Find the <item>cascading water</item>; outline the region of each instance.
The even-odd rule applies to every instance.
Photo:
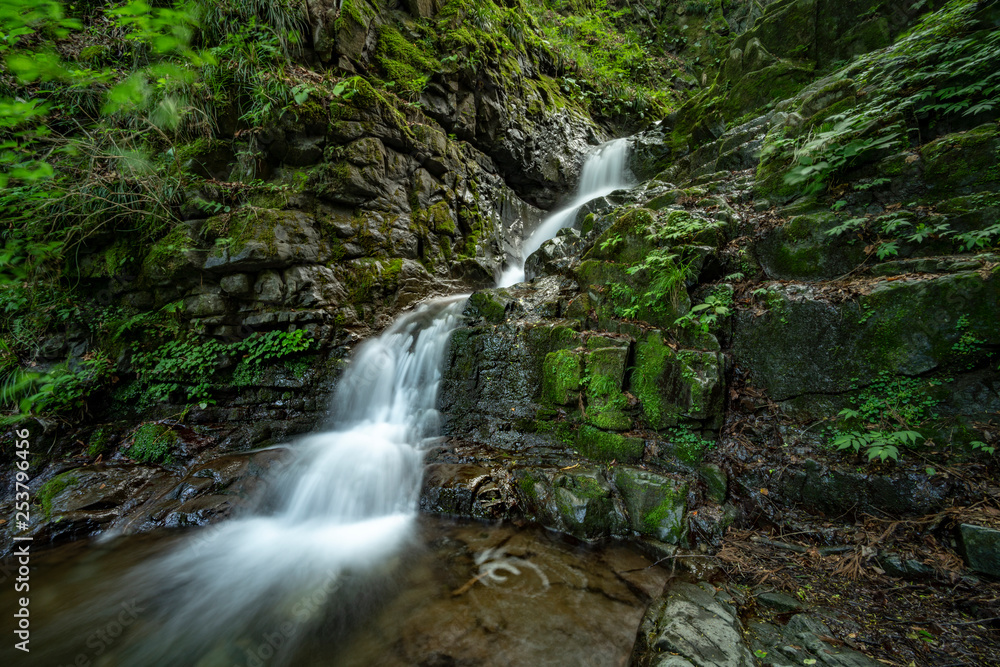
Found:
[[[547,217],[539,227],[524,241],[519,262],[505,270],[498,282],[498,287],[507,287],[523,281],[525,277],[525,262],[530,255],[540,248],[542,244],[555,236],[559,230],[572,224],[578,211],[589,201],[630,185],[627,168],[628,144],[627,139],[616,139],[604,144],[588,156],[583,167],[575,198],[565,207]]]
[[[351,598],[343,588],[354,587],[367,574],[382,567],[409,539],[417,510],[422,458],[421,443],[437,433],[436,399],[443,356],[452,330],[458,325],[466,295],[434,301],[401,318],[378,339],[363,344],[338,385],[335,402],[336,428],[307,437],[293,449],[294,460],[277,476],[270,490],[272,512],[229,522],[199,532],[166,555],[125,578],[117,590],[146,591],[151,609],[130,632],[127,645],[115,646],[114,665],[246,665],[283,663],[312,618],[327,612],[333,597]]]

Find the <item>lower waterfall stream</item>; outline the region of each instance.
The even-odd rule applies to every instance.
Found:
[[[359,346],[335,393],[333,428],[304,437],[288,449],[285,464],[271,478],[254,513],[190,532],[115,536],[71,543],[35,557],[32,617],[35,630],[29,665],[256,667],[284,665],[428,665],[444,654],[477,665],[540,664],[618,664],[628,655],[646,599],[662,587],[665,574],[625,544],[594,547],[536,530],[417,515],[424,445],[438,434],[436,398],[451,332],[460,324],[465,295],[430,301],[398,319],[384,334]],[[14,607],[5,590],[0,596],[1,608]]]

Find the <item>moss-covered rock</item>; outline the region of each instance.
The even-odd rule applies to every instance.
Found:
[[[723,378],[717,353],[691,350],[675,350],[665,342],[661,334],[654,332],[636,344],[635,369],[632,376],[632,388],[642,407],[643,416],[652,428],[661,429],[674,425],[683,420],[696,419],[714,424],[721,419]]]
[[[644,441],[640,438],[624,436],[620,434],[606,431],[587,425],[581,425],[577,432],[576,445],[581,454],[596,460],[626,462],[636,462],[641,459],[645,448]]]
[[[569,471],[556,471],[536,469],[517,471],[517,490],[526,514],[547,526],[570,534],[583,539],[595,539],[625,534],[629,525],[613,487],[599,468],[581,466]]]
[[[756,246],[758,259],[769,277],[777,279],[816,280],[834,278],[848,273],[862,264],[868,257],[859,243],[849,243],[849,238],[829,236],[829,230],[841,224],[842,220],[829,211],[793,217],[785,224],[770,232],[766,238]]]
[[[653,224],[653,216],[650,210],[641,208],[632,210],[618,218],[611,226],[598,237],[593,246],[584,256],[583,260],[609,260],[621,263],[637,263],[645,259],[656,246],[648,241],[647,237]]]
[[[53,504],[54,499],[66,490],[76,484],[79,480],[78,476],[74,475],[72,471],[68,471],[58,475],[41,486],[35,493],[35,501],[41,506],[43,515],[47,520],[52,516]]]
[[[576,403],[579,399],[579,391],[583,377],[583,371],[582,354],[569,350],[560,350],[546,355],[543,370],[543,384],[542,393],[543,401],[561,405],[568,405]]]
[[[800,284],[773,288],[763,298],[764,314],[742,311],[736,315],[733,350],[736,363],[749,370],[753,383],[766,390],[773,399],[783,400],[802,395],[839,393],[868,384],[882,371],[918,376],[948,364],[963,333],[958,320],[964,316],[968,331],[988,346],[1000,343],[1000,330],[996,325],[996,314],[1000,308],[1000,275],[994,270],[984,275],[970,271],[930,278],[880,282],[871,293],[854,301],[834,302]]]
[[[686,502],[688,483],[648,472],[620,466],[614,473],[614,484],[620,495],[627,511],[630,527],[637,533],[671,544],[682,544],[687,537]]]
[[[920,150],[923,167],[923,178],[932,192],[939,197],[950,193],[965,194],[982,190],[988,187],[994,189],[1000,187],[1000,131],[995,123],[990,123],[966,132],[953,133],[929,143]]]
[[[585,371],[587,404],[586,421],[599,428],[620,431],[630,429],[633,420],[623,411],[627,404],[627,398],[623,392],[625,369],[628,358],[629,349],[620,347],[597,348],[586,354],[586,366]]]
[[[173,461],[173,451],[179,440],[178,435],[171,429],[164,425],[156,423],[147,423],[140,426],[132,435],[127,448],[124,453],[130,458],[147,463],[169,463]]]

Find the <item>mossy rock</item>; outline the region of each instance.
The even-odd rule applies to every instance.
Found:
[[[131,442],[124,453],[130,458],[146,463],[156,463],[160,464],[172,462],[174,449],[179,441],[178,435],[171,429],[165,425],[154,423],[147,423],[140,426],[131,436]]]
[[[871,383],[882,371],[917,376],[947,366],[954,358],[956,344],[966,331],[988,346],[1000,344],[1000,329],[996,325],[996,313],[1000,311],[1000,275],[995,270],[985,275],[971,271],[933,278],[883,282],[857,301],[830,302],[800,285],[772,289],[765,304],[768,311],[759,316],[747,311],[738,312],[735,319],[733,350],[735,363],[750,370],[752,382],[777,401],[805,395],[842,393]],[[961,331],[957,323],[964,315],[968,326]]]
[[[628,524],[613,488],[599,468],[581,466],[569,471],[557,471],[532,469],[520,470],[515,473],[518,495],[527,515],[537,520],[547,527],[562,531],[582,539],[593,539],[625,535],[628,529]]]
[[[604,429],[618,431],[629,430],[632,425],[632,418],[623,411],[628,402],[623,390],[625,371],[629,353],[628,348],[619,346],[594,349],[586,354],[585,371],[587,404],[586,421],[592,425]]]
[[[579,398],[579,391],[583,377],[583,366],[581,354],[568,350],[560,350],[546,355],[543,367],[543,382],[542,395],[543,401],[561,405],[569,405],[577,402]]]
[[[304,263],[317,261],[319,257],[319,235],[312,217],[299,210],[257,209],[247,208],[207,219],[202,229],[203,237],[217,244],[204,260],[203,269],[219,273],[230,273],[280,267],[294,261]]]
[[[568,474],[557,475],[553,480],[552,499],[558,522],[566,533],[585,539],[592,539],[622,534],[626,526],[626,521],[615,500],[613,490],[599,469],[584,468]]]
[[[473,293],[468,300],[464,313],[465,317],[471,320],[480,319],[493,324],[499,324],[505,322],[507,309],[513,299],[505,289],[493,289],[480,291]]]
[[[740,118],[749,112],[756,111],[771,103],[791,98],[814,78],[814,70],[813,65],[787,61],[779,61],[762,69],[745,73],[735,82],[724,96],[718,108],[725,118],[730,119]]]
[[[51,518],[54,499],[60,494],[77,483],[79,479],[72,470],[60,474],[42,485],[35,493],[35,501],[41,506],[43,515],[47,519]]]
[[[650,243],[646,238],[653,223],[653,212],[643,207],[628,212],[620,217],[598,237],[593,246],[583,257],[584,260],[593,259],[601,259],[624,263],[637,263],[645,259],[656,246]]]
[[[642,459],[646,443],[640,438],[629,437],[616,433],[609,432],[587,425],[581,425],[577,432],[576,446],[580,453],[589,458],[603,461],[636,462]]]
[[[629,265],[619,263],[589,259],[582,262],[576,270],[577,281],[583,286],[594,286],[601,289],[592,293],[597,297],[595,305],[600,327],[609,328],[612,321],[619,318],[619,312],[633,305],[632,298],[641,298],[650,288],[653,279],[646,268],[629,274]],[[683,284],[679,283],[671,294],[665,295],[651,305],[640,304],[633,318],[664,329],[673,327],[677,319],[689,311],[691,306],[690,298]]]
[[[632,377],[632,389],[641,404],[646,421],[653,429],[662,429],[675,425],[682,419],[704,420],[714,424],[721,418],[723,378],[717,353],[691,350],[676,351],[666,344],[660,333],[649,333],[646,339],[637,343],[635,366]]]
[[[724,502],[726,498],[728,490],[728,478],[726,474],[718,465],[710,463],[702,464],[698,469],[698,476],[704,482],[706,489],[706,497],[713,502],[720,504]]]
[[[769,277],[775,279],[815,280],[830,279],[846,274],[861,265],[867,258],[861,244],[848,244],[848,239],[830,236],[827,232],[842,222],[835,213],[821,212],[793,217],[785,224],[772,231],[757,247],[757,257]]]
[[[649,472],[625,467],[615,469],[613,481],[627,511],[631,528],[641,535],[651,537],[669,544],[681,544],[686,541],[687,533],[686,506],[688,483],[679,481]]]
[[[196,241],[188,225],[178,224],[148,250],[143,261],[140,278],[155,285],[164,285],[179,281],[197,271],[204,261],[204,253],[198,250]]]
[[[996,123],[990,123],[966,132],[949,134],[927,144],[920,151],[923,167],[923,178],[930,190],[937,196],[945,194],[964,194],[989,188],[996,189],[1000,188],[1000,136]]]

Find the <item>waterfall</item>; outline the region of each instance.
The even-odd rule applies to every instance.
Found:
[[[437,434],[436,396],[442,375],[442,362],[452,330],[458,326],[467,294],[431,302],[402,317],[379,338],[362,344],[338,385],[334,404],[335,428],[306,437],[292,449],[294,460],[278,474],[269,490],[271,511],[200,530],[171,552],[126,577],[121,589],[151,592],[152,617],[120,651],[118,665],[274,664],[284,662],[297,639],[337,596],[348,598],[343,588],[354,586],[365,573],[382,568],[409,540],[416,515],[422,471],[421,443]],[[358,615],[352,606],[344,613]]]
[[[498,282],[498,287],[507,287],[523,281],[525,277],[524,267],[528,257],[557,234],[559,230],[573,223],[579,210],[588,202],[629,185],[629,180],[627,168],[628,144],[627,139],[616,139],[602,145],[588,156],[583,168],[575,197],[568,205],[547,217],[539,227],[524,241],[519,262],[509,267],[502,275]]]

